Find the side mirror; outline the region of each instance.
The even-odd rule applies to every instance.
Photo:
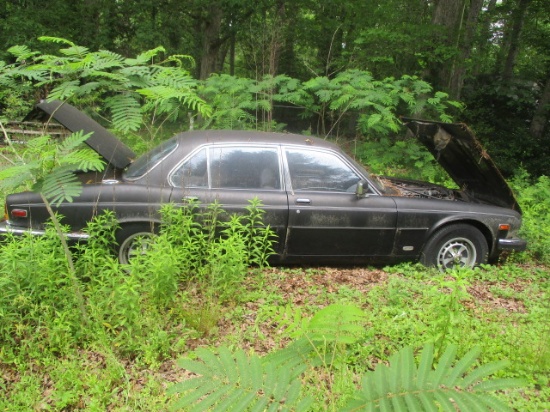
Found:
[[[355,193],[356,193],[357,198],[361,198],[369,196],[364,192],[366,192],[366,188],[365,187],[366,185],[368,189],[368,184],[366,181],[362,180],[361,179],[358,183],[357,181],[356,189]]]

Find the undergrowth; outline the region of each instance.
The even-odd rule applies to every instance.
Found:
[[[377,269],[336,269],[316,268],[266,269],[270,248],[271,230],[261,224],[261,204],[251,201],[248,216],[228,216],[216,203],[203,211],[193,204],[183,208],[166,206],[162,213],[165,224],[147,247],[147,252],[122,268],[110,250],[118,224],[109,212],[89,224],[90,241],[72,247],[77,282],[86,306],[81,311],[62,245],[52,227],[41,237],[7,238],[0,246],[0,410],[164,410],[197,402],[224,389],[235,397],[238,389],[251,389],[251,400],[283,408],[294,404],[296,410],[340,410],[368,405],[375,393],[379,407],[388,399],[393,404],[424,402],[414,394],[423,393],[428,375],[445,388],[472,376],[476,378],[457,393],[442,393],[466,404],[504,404],[521,411],[538,411],[550,408],[550,379],[549,276],[547,266],[513,264],[441,273],[413,264]],[[211,383],[221,379],[230,386],[217,385],[215,391],[190,378],[190,372],[203,373],[208,363]],[[444,408],[442,401],[430,392],[428,401]],[[456,365],[460,365],[459,380],[449,380]],[[389,379],[383,386],[371,387],[383,375]],[[239,378],[249,379],[249,386],[233,386]],[[491,370],[492,375],[475,372],[485,364]],[[387,393],[400,393],[400,400],[395,400]],[[174,364],[181,357],[183,370]]]

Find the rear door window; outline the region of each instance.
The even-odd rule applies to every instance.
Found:
[[[188,159],[171,174],[170,181],[176,187],[189,187],[222,189],[243,189],[282,190],[279,156],[279,150],[275,147],[247,147],[225,146],[215,146],[208,148],[203,148]]]
[[[254,147],[214,147],[210,149],[210,182],[212,188],[253,189],[270,189],[281,190],[281,183],[278,151],[276,148]]]

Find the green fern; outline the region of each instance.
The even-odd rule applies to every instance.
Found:
[[[487,392],[520,386],[522,382],[516,379],[503,379],[483,380],[505,366],[507,362],[494,362],[475,368],[474,366],[480,353],[479,348],[475,348],[456,361],[457,346],[450,345],[441,357],[437,365],[433,368],[434,361],[433,344],[427,344],[423,350],[417,367],[411,347],[404,348],[390,359],[390,366],[380,365],[372,372],[367,373],[363,379],[362,388],[346,406],[345,411],[436,411],[440,410],[452,412],[461,411],[511,411],[503,402]],[[472,371],[467,373],[473,367]]]
[[[81,193],[81,184],[73,173],[79,171],[101,171],[105,163],[94,150],[86,148],[81,148],[82,144],[89,136],[81,131],[70,135],[61,143],[46,135],[31,140],[26,144],[26,149],[18,158],[18,162],[12,166],[0,171],[0,188],[6,191],[11,191],[22,188],[29,189],[31,185],[36,190],[40,191],[51,203],[57,204],[63,201],[70,201]]]
[[[350,344],[356,342],[359,336],[364,333],[364,323],[366,316],[364,312],[356,306],[350,305],[333,304],[322,309],[313,316],[306,329],[306,336],[313,342],[331,342],[339,344]]]
[[[125,132],[138,130],[142,124],[143,117],[141,111],[141,107],[133,94],[126,93],[116,95],[105,100],[106,107],[109,108],[112,114],[112,119],[118,130]]]
[[[251,355],[247,356],[243,350],[238,350],[234,355],[226,348],[220,348],[218,356],[207,349],[198,349],[196,353],[198,361],[186,360],[180,361],[180,366],[197,376],[175,385],[168,392],[172,394],[179,393],[183,395],[174,405],[174,409],[193,408],[185,410],[202,411],[210,410],[223,411],[285,411],[295,410],[300,411],[307,410],[312,401],[309,397],[301,398],[301,383],[300,376],[306,368],[303,364],[293,365],[263,361],[258,355]]]
[[[81,194],[82,188],[82,184],[76,177],[73,172],[73,168],[69,166],[70,167],[57,167],[41,182],[34,188],[39,191],[48,199],[51,204],[56,205],[64,201],[72,202],[73,198]]]
[[[346,344],[354,342],[363,329],[361,325],[365,315],[359,308],[345,305],[331,305],[317,313],[305,328],[305,337],[296,340],[285,348],[261,358],[255,355],[248,356],[240,349],[234,354],[222,347],[217,355],[205,347],[196,351],[197,360],[183,360],[179,365],[197,376],[180,383],[170,389],[170,393],[182,395],[173,408],[197,411],[214,410],[218,411],[281,410],[306,411],[313,401],[308,397],[301,397],[301,379],[308,368],[325,367],[327,373],[332,374],[333,370],[325,364],[317,348],[327,342]],[[456,360],[457,346],[449,346],[435,365],[434,344],[426,344],[423,349],[417,366],[412,347],[406,347],[390,358],[389,366],[380,363],[374,371],[366,373],[362,380],[362,388],[345,404],[344,411],[487,411],[510,411],[507,406],[489,392],[521,386],[522,382],[516,379],[487,379],[508,364],[504,361],[475,366],[480,353],[479,347],[472,349],[461,358]]]

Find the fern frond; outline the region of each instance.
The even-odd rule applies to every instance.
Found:
[[[65,201],[72,202],[73,198],[81,194],[82,189],[82,185],[73,172],[71,168],[63,167],[58,167],[49,174],[45,176],[42,182],[39,182],[36,188],[48,199],[52,205],[57,205]]]
[[[85,55],[89,52],[89,49],[83,46],[80,46],[74,45],[72,46],[64,49],[60,49],[60,52],[65,55],[69,57],[81,57]]]
[[[50,92],[48,96],[48,100],[65,100],[71,97],[76,94],[79,88],[80,84],[80,80],[78,78],[77,80],[67,81],[61,83],[52,90]]]
[[[40,41],[50,42],[59,44],[63,44],[71,46],[76,46],[74,45],[76,44],[69,40],[63,38],[48,36],[42,36],[38,37],[39,42]]]
[[[100,171],[104,168],[104,163],[103,161],[96,152],[90,149],[79,149],[71,152],[64,156],[60,159],[60,164],[74,167],[74,171]]]
[[[294,369],[310,363],[314,363],[316,360],[320,361],[316,358],[312,358],[311,356],[314,352],[314,348],[311,344],[309,340],[305,338],[301,338],[294,341],[283,349],[270,353],[262,360],[283,367],[288,367]]]
[[[59,152],[62,154],[67,154],[71,151],[76,149],[90,137],[92,133],[85,134],[81,131],[73,133],[65,138],[61,143],[59,147]]]
[[[76,95],[80,96],[84,96],[88,95],[97,90],[102,86],[102,82],[93,81],[92,82],[88,82],[80,86],[76,91]]]
[[[441,357],[435,370],[432,374],[431,379],[432,383],[436,385],[443,384],[445,375],[449,370],[453,362],[454,362],[457,351],[457,345],[449,345]]]
[[[479,354],[479,349],[473,349],[455,363],[456,347],[451,345],[441,357],[435,369],[433,369],[434,360],[432,343],[424,346],[418,368],[413,357],[411,348],[405,348],[391,358],[390,366],[380,365],[373,372],[369,372],[363,377],[362,388],[346,406],[345,411],[360,410],[415,411],[436,411],[440,410],[452,412],[509,410],[488,392],[519,386],[522,382],[515,379],[499,379],[486,381],[470,387],[471,382],[477,382],[477,378],[493,373],[501,367],[502,363],[496,362],[473,369],[470,374],[475,379],[469,379],[467,374],[463,380],[467,385],[462,385],[459,380],[475,363]],[[456,381],[459,385],[452,385]]]
[[[0,170],[0,190],[11,191],[18,188],[28,181],[32,179],[33,175],[30,168],[25,165],[16,165]]]
[[[152,62],[153,59],[159,54],[165,52],[165,49],[160,46],[153,49],[144,52],[138,55],[135,59],[129,58],[125,59],[125,64],[130,66],[139,65],[144,65]]]
[[[125,132],[138,130],[140,128],[142,120],[142,115],[140,105],[134,96],[125,92],[124,94],[120,94],[110,98],[106,99],[106,106],[111,110],[113,123],[115,129]]]
[[[366,315],[360,308],[350,305],[333,304],[322,309],[314,315],[306,329],[306,332],[312,341],[329,342],[348,344],[355,342],[364,331],[364,327],[363,323]]]
[[[18,45],[10,47],[10,48],[6,51],[16,57],[16,61],[18,62],[29,59],[39,54],[39,52],[33,52],[29,47],[22,45]]]
[[[175,409],[190,408],[195,411],[201,411],[213,409],[242,411],[249,410],[292,410],[298,405],[308,406],[312,401],[308,398],[302,399],[300,395],[301,381],[293,369],[274,362],[263,361],[256,355],[247,356],[241,349],[233,355],[227,348],[221,348],[217,356],[208,350],[204,349],[196,351],[199,361],[184,360],[179,363],[181,367],[200,375],[178,384],[169,389],[169,393],[181,393],[185,395],[173,405]]]

